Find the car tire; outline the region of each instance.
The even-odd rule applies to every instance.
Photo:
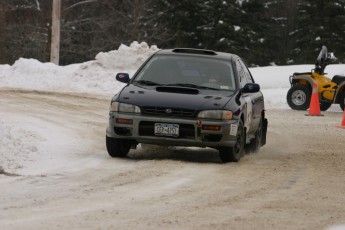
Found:
[[[344,106],[345,102],[345,93],[342,93],[341,97],[340,95],[340,100],[339,104],[341,109],[342,109],[343,112],[344,110],[345,104]]]
[[[108,153],[111,157],[122,157],[120,158],[126,157],[129,151],[131,146],[130,143],[126,140],[121,139],[113,138],[106,136],[106,145]]]
[[[330,102],[321,102],[320,105],[320,109],[321,111],[325,111],[329,109],[331,107],[332,103]]]
[[[223,163],[232,162],[237,162],[239,161],[243,154],[244,147],[245,141],[245,136],[244,127],[242,121],[240,120],[238,124],[238,128],[236,138],[236,142],[235,146],[229,147],[220,147],[219,150],[219,154],[220,158]]]
[[[257,131],[255,133],[255,138],[251,139],[250,143],[246,148],[248,152],[250,152],[257,153],[262,145],[261,140],[262,142],[263,128],[263,119],[261,116],[260,121]]]
[[[308,86],[300,84],[296,84],[290,88],[287,94],[287,102],[291,109],[296,110],[306,110],[308,109],[310,105],[311,95],[311,88]]]

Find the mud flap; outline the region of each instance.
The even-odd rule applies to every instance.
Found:
[[[268,120],[265,118],[263,122],[263,126],[262,129],[263,127],[262,133],[261,146],[265,145],[266,143],[267,128],[268,126]]]

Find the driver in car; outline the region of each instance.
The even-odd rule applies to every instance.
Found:
[[[208,82],[205,83],[204,86],[211,87],[217,89],[222,89],[226,90],[230,89],[229,81],[227,80],[225,75],[218,72],[212,72],[210,75],[209,79],[208,77]]]

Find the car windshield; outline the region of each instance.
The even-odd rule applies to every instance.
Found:
[[[205,57],[201,57],[178,55],[173,56],[171,55],[156,55],[148,61],[144,67],[140,71],[133,81],[134,84],[137,84],[155,86],[161,85],[168,86],[177,86],[216,90],[235,91],[235,81],[232,66],[230,61],[220,59]]]

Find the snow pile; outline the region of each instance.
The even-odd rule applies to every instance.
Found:
[[[71,78],[76,78],[83,87],[79,89],[88,93],[94,93],[108,96],[121,89],[125,85],[118,82],[114,83],[114,76],[119,72],[127,72],[132,76],[144,61],[151,55],[159,50],[156,45],[149,47],[147,43],[143,42],[139,44],[138,42],[133,42],[129,47],[122,44],[119,49],[108,52],[104,52],[98,53],[93,61],[86,62],[80,65],[77,71],[76,70]]]
[[[97,54],[96,59],[91,61],[80,64],[76,64],[65,66],[58,66],[51,63],[42,63],[33,59],[27,59],[21,58],[15,62],[12,66],[6,65],[0,65],[0,87],[5,88],[17,88],[31,90],[49,91],[67,93],[83,93],[109,96],[113,94],[123,87],[123,83],[115,82],[114,77],[117,72],[126,72],[133,74],[140,65],[151,55],[159,49],[155,46],[150,47],[144,42],[140,43],[134,42],[129,46],[121,45],[118,50]]]
[[[125,71],[129,69],[134,70],[138,68],[148,57],[159,50],[157,46],[153,46],[149,47],[147,43],[143,42],[140,44],[137,42],[133,42],[129,47],[125,45],[121,45],[118,50],[116,50],[104,53],[102,52],[96,55],[96,59],[95,64],[98,64],[102,66],[106,69],[118,70]]]
[[[73,84],[70,82],[77,81],[77,79],[72,79],[70,74],[77,70],[79,65],[72,65],[64,67],[55,65],[51,63],[42,63],[34,59],[28,59],[20,58],[9,68],[1,69],[1,74],[0,79],[2,79],[2,87],[17,88],[32,90],[55,91],[59,91],[63,88],[63,91],[73,91]]]
[[[13,172],[23,168],[23,165],[27,165],[34,161],[38,154],[38,150],[37,146],[39,142],[39,140],[34,132],[13,127],[6,126],[3,122],[0,121],[0,161],[2,164],[7,163],[4,165],[0,165],[0,167],[5,167],[6,171]]]
[[[83,63],[64,66],[57,66],[51,63],[42,63],[36,60],[20,58],[12,66],[8,65],[0,65],[0,88],[15,88],[31,90],[47,91],[65,93],[76,93],[89,94],[109,98],[122,88],[124,84],[116,81],[114,77],[117,72],[127,72],[132,76],[144,61],[155,52],[159,50],[156,45],[149,47],[147,43],[133,42],[130,46],[122,45],[116,50],[98,53],[94,60]],[[289,76],[296,72],[309,72],[315,65],[295,65],[293,66],[275,66],[250,68],[256,82],[260,84],[261,89],[264,94],[267,108],[288,108],[286,101],[286,93],[290,87]],[[326,69],[330,77],[337,74],[345,76],[345,65],[330,65]]]
[[[94,60],[83,63],[64,66],[57,66],[51,63],[42,63],[36,60],[20,58],[12,66],[6,65],[0,65],[0,88],[14,88],[65,93],[75,93],[90,94],[109,98],[123,87],[123,83],[117,82],[114,78],[116,73],[121,72],[127,72],[132,76],[143,62],[151,55],[159,50],[156,45],[149,47],[147,43],[133,42],[130,46],[122,45],[116,50],[98,53]],[[287,108],[286,97],[287,92],[290,87],[289,76],[296,72],[309,72],[315,65],[295,65],[293,66],[275,66],[250,68],[256,82],[260,84],[261,89],[264,94],[267,108]],[[330,76],[337,75],[345,75],[345,65],[330,65],[326,69]]]

